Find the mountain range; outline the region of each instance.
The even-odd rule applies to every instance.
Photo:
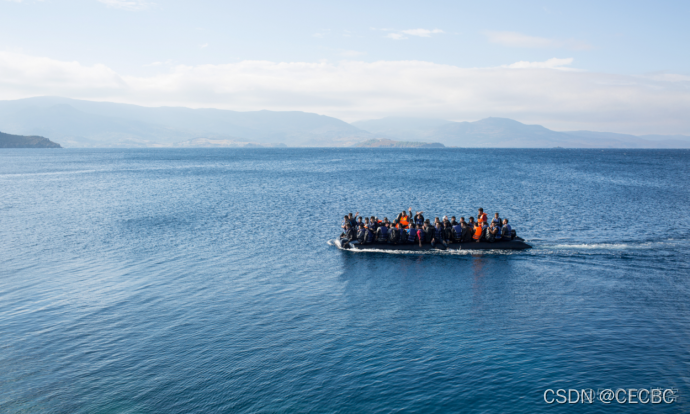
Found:
[[[243,112],[215,109],[197,109],[177,107],[148,107],[106,102],[97,102],[56,97],[37,97],[17,100],[0,101],[0,130],[6,133],[47,137],[65,147],[265,147],[295,146],[308,147],[442,147],[550,148],[555,147],[578,148],[690,148],[690,136],[678,135],[673,136],[653,135],[640,136],[604,132],[582,131],[557,132],[538,125],[528,125],[506,118],[488,118],[473,122],[455,122],[439,119],[393,117],[350,123],[328,116],[296,111],[259,111]]]

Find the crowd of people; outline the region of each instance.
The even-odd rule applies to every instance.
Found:
[[[351,242],[356,241],[362,245],[371,244],[389,244],[393,245],[412,244],[429,244],[433,247],[446,248],[449,243],[485,242],[511,241],[516,235],[508,223],[508,219],[501,219],[497,212],[490,221],[482,207],[478,209],[477,219],[470,217],[467,222],[463,216],[457,221],[455,216],[442,218],[436,217],[433,223],[424,218],[423,211],[413,213],[410,207],[407,212],[403,211],[391,222],[386,216],[381,220],[374,216],[361,218],[358,213],[345,215],[342,226],[341,245],[347,248]]]

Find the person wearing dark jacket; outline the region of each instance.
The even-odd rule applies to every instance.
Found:
[[[400,234],[400,230],[397,226],[399,225],[396,221],[389,229],[389,234],[388,243],[391,244],[395,245],[399,244]]]
[[[502,240],[507,241],[508,241],[512,240],[513,236],[512,235],[512,229],[510,225],[508,223],[508,219],[504,219],[503,221],[503,225],[501,230],[502,234]]]
[[[357,233],[352,226],[351,227],[348,222],[346,226],[345,236],[341,241],[341,246],[344,248],[349,248],[350,246],[350,242],[357,240]]]
[[[373,227],[370,223],[370,227],[366,228],[366,242],[367,244],[371,244],[375,242],[375,231],[372,230]]]
[[[459,243],[463,241],[463,237],[465,233],[463,233],[464,229],[463,225],[461,224],[465,222],[462,218],[460,223],[456,223],[452,228],[452,240]]]
[[[430,242],[432,247],[436,247],[438,245],[440,249],[443,245],[443,249],[447,248],[447,244],[445,238],[445,233],[441,222],[437,222],[434,233],[433,232],[433,237]]]
[[[389,233],[388,225],[390,224],[384,222],[376,231],[377,238],[377,242],[380,243],[388,243]]]
[[[423,214],[423,211],[418,211],[420,212],[416,212],[416,213],[413,220],[414,224],[420,226],[420,227],[424,225],[425,221]]]
[[[430,224],[429,220],[426,220],[425,224],[424,224],[423,228],[422,228],[425,234],[424,241],[424,243],[431,243],[431,242],[434,237],[435,228]]]
[[[359,229],[357,233],[357,238],[359,242],[360,246],[366,244],[367,239],[366,234],[367,236],[367,231],[365,225],[360,225]]]

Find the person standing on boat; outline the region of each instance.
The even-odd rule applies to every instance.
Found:
[[[416,226],[420,226],[420,227],[424,225],[425,221],[423,214],[423,211],[418,211],[420,212],[416,212],[413,221]],[[411,207],[410,209],[410,214],[411,212]]]
[[[484,213],[483,208],[479,208],[478,211],[477,223],[485,223],[488,221],[488,217],[486,213]]]
[[[499,227],[500,226],[502,221],[501,220],[498,212],[496,212],[494,218],[492,219],[492,223],[496,223]]]

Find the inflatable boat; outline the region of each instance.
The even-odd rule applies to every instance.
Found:
[[[335,241],[336,246],[341,249],[346,250],[386,251],[410,251],[451,250],[520,250],[529,249],[532,247],[519,237],[516,237],[510,241],[482,242],[450,243],[446,248],[439,246],[433,247],[429,244],[422,244],[421,248],[418,244],[397,244],[397,245],[382,243],[376,243],[361,245],[356,241],[349,243],[349,247],[343,247],[340,239]]]

